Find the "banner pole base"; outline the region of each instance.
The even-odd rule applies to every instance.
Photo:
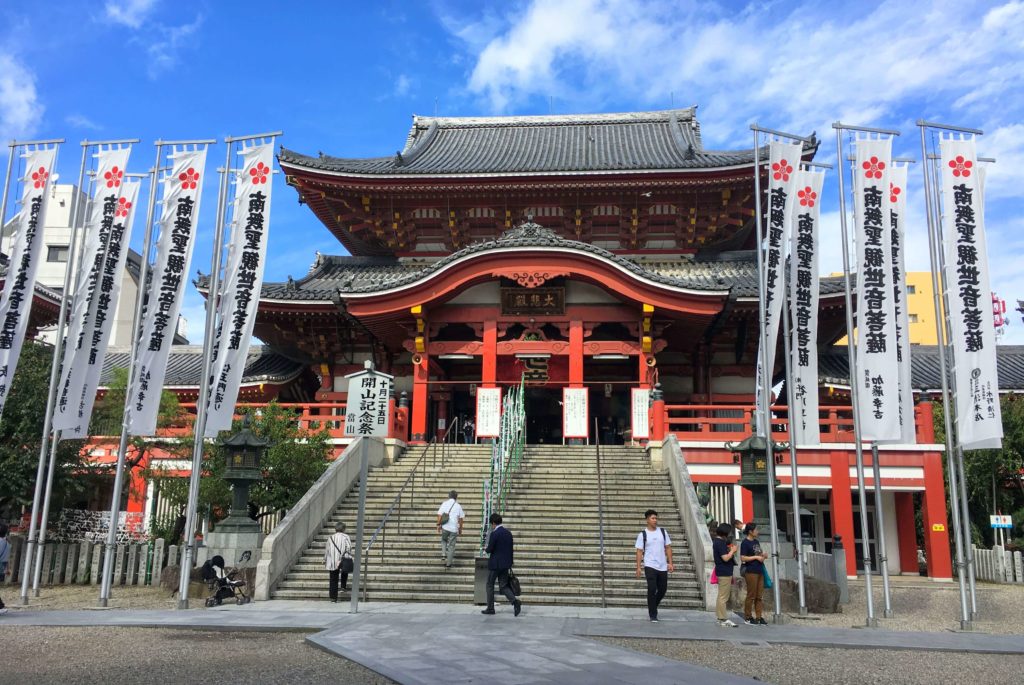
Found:
[[[177,604],[177,610],[185,610],[189,609],[189,599],[181,599]]]
[[[877,618],[873,617],[866,618],[865,628],[878,628],[879,626]]]
[[[973,631],[973,625],[972,621],[968,620],[967,621],[961,620],[960,623],[960,630],[967,632]]]
[[[807,607],[805,606],[801,606],[799,610],[799,615],[803,617],[809,615],[809,612]]]
[[[772,619],[772,625],[784,625],[786,622],[786,616],[780,613],[776,613],[778,614],[773,614]]]
[[[884,610],[883,611],[883,617],[888,619],[889,618],[893,618],[895,615],[894,611],[890,609],[886,609]]]

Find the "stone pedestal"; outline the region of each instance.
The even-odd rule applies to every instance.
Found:
[[[218,526],[218,530],[212,532],[207,535],[203,546],[197,555],[197,563],[202,564],[208,559],[218,555],[224,558],[226,567],[245,568],[254,568],[259,561],[264,535],[259,529],[240,532],[226,532],[222,530],[223,526]]]

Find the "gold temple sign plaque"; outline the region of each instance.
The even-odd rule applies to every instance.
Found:
[[[502,315],[509,316],[531,315],[536,316],[565,315],[565,293],[563,287],[537,288],[501,288]]]

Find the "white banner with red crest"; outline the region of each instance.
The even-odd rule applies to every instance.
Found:
[[[855,143],[854,188],[855,230],[857,253],[856,272],[857,278],[856,295],[857,299],[855,352],[857,378],[850,378],[851,386],[856,387],[862,438],[874,441],[897,442],[902,438],[899,403],[899,380],[892,258],[889,175],[891,170],[891,137],[880,139],[861,138]]]
[[[249,146],[241,152],[243,162],[238,175],[233,215],[233,226],[224,284],[219,302],[219,314],[211,370],[210,396],[205,435],[214,438],[219,431],[230,429],[257,311],[265,266],[271,204],[273,143]]]
[[[905,164],[899,165],[893,164],[889,177],[890,197],[891,236],[894,300],[897,341],[897,357],[899,365],[899,408],[901,424],[901,444],[916,444],[916,425],[914,411],[911,358],[912,351],[909,333],[909,320],[905,264],[906,238],[905,224],[908,169]]]
[[[78,414],[83,382],[86,374],[83,359],[87,350],[86,331],[89,326],[90,311],[96,295],[104,260],[104,255],[108,247],[123,188],[125,171],[131,151],[130,147],[101,150],[96,153],[97,167],[95,172],[93,197],[89,203],[84,229],[85,233],[74,290],[55,410],[53,418],[53,428],[61,430],[73,429],[81,423]]]
[[[797,205],[793,221],[789,255],[789,301],[792,330],[790,350],[791,356],[790,364],[793,405],[789,411],[792,439],[799,446],[820,444],[818,354],[817,350],[819,302],[819,236],[820,202],[824,176],[822,171],[801,170],[796,173]]]
[[[945,275],[954,366],[956,421],[959,444],[964,449],[1001,448],[1003,434],[1000,410],[994,322],[991,310],[991,292],[984,220],[983,181],[979,173],[975,139],[957,140],[947,136],[940,142],[943,246],[945,257]]]
[[[137,181],[128,181],[124,185],[118,202],[96,294],[91,305],[85,329],[85,345],[82,352],[76,360],[71,387],[81,386],[79,394],[74,397],[74,414],[78,420],[77,424],[63,431],[62,437],[83,438],[88,436],[88,429],[103,366],[113,327],[121,291],[140,186]],[[81,372],[81,380],[74,376]]]
[[[143,318],[143,330],[130,394],[129,419],[129,434],[150,436],[155,434],[160,400],[170,350],[174,337],[195,244],[196,223],[198,219],[207,148],[197,150],[183,150],[171,154],[171,172],[162,181],[163,199],[156,259]]]
[[[767,320],[760,323],[764,326],[763,340],[767,347],[768,368],[767,375],[763,373],[763,356],[759,347],[756,378],[757,434],[764,436],[768,432],[760,419],[770,413],[763,406],[762,380],[766,375],[769,381],[773,376],[778,336],[785,293],[783,287],[784,275],[784,258],[788,233],[796,204],[796,173],[801,159],[802,143],[787,143],[774,140],[770,142],[769,163],[769,184],[766,216],[767,220],[767,238],[763,247],[763,278],[765,282],[765,308]]]
[[[36,276],[42,255],[43,233],[50,186],[57,149],[53,147],[25,152],[26,170],[22,183],[21,210],[13,220],[15,237],[0,299],[0,417],[9,394],[27,329],[34,297]],[[16,154],[13,147],[9,154]]]

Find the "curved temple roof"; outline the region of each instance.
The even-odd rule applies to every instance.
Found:
[[[326,156],[312,157],[282,148],[279,157],[281,164],[340,174],[381,176],[592,173],[689,170],[732,167],[753,164],[753,150],[715,151],[704,149],[694,106],[685,109],[609,114],[496,117],[415,117],[404,148],[393,156],[357,159]],[[816,148],[817,142],[806,144],[808,152]]]

